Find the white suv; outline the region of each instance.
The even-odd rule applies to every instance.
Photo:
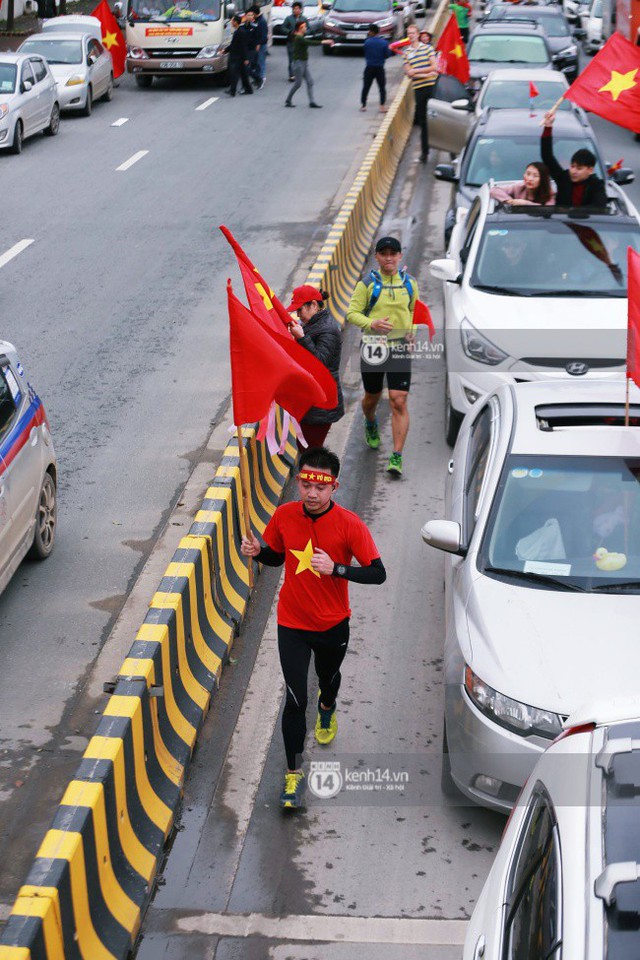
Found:
[[[627,246],[640,251],[640,216],[617,185],[609,183],[610,205],[601,211],[532,206],[506,206],[491,198],[489,184],[482,186],[469,211],[459,211],[446,259],[431,261],[431,275],[443,281],[446,360],[446,427],[448,443],[453,444],[463,416],[480,396],[504,382],[556,379],[623,378],[625,367],[627,319]]]

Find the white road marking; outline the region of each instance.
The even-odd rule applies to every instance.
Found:
[[[126,171],[132,166],[149,153],[149,150],[141,150],[136,153],[126,161],[116,168],[116,171]]]
[[[113,127],[120,127],[124,125],[124,124],[128,122],[129,118],[123,117],[117,120],[110,125]]]
[[[293,915],[282,917],[272,917],[257,913],[242,915],[211,913],[178,917],[175,922],[181,931],[231,937],[245,937],[254,936],[289,941],[325,942],[460,946],[464,944],[468,920],[437,920],[384,917],[353,917],[326,915]]]
[[[17,243],[5,253],[0,256],[0,268],[4,267],[9,262],[34,243],[34,239],[23,239]]]
[[[218,101],[219,97],[212,97],[208,99],[203,103],[194,109],[198,111],[202,111],[214,103]]]

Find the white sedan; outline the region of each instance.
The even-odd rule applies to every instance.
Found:
[[[16,154],[21,153],[24,140],[40,132],[54,137],[59,131],[60,111],[55,81],[45,61],[40,57],[17,53],[1,53],[0,58],[0,149],[6,149]]]
[[[108,102],[112,99],[114,82],[112,56],[92,33],[74,32],[64,33],[49,30],[31,36],[21,44],[19,51],[26,53],[36,53],[45,58],[56,81],[60,109],[66,111],[77,111],[86,117],[91,114],[94,101],[100,98]]]

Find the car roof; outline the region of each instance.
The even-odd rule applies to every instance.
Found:
[[[0,53],[0,62],[9,63],[20,63],[25,60],[35,56],[40,57],[39,54],[25,52],[23,53],[6,53]]]
[[[543,5],[531,5],[527,4],[514,6],[514,3],[496,3],[491,8],[489,14],[496,10],[500,11],[504,11],[515,19],[525,19],[528,14],[532,14],[532,19],[535,19],[534,14],[539,14],[552,15],[564,19],[564,15],[560,7]],[[522,17],[518,15],[521,11],[526,11]]]
[[[579,456],[640,456],[640,427],[612,424],[594,425],[580,423],[580,417],[589,416],[590,411],[599,410],[598,416],[604,416],[602,408],[609,408],[611,417],[617,417],[625,404],[625,386],[623,378],[615,381],[580,381],[575,378],[552,382],[539,381],[507,385],[496,392],[511,393],[511,400],[503,399],[513,405],[514,413],[511,454]],[[630,400],[636,416],[640,413],[640,389],[632,384],[630,391]],[[561,421],[562,425],[545,428],[544,423],[552,424],[552,415],[555,422]]]
[[[544,36],[542,29],[537,23],[524,20],[514,20],[506,21],[496,20],[494,21],[485,21],[477,25],[473,30],[472,38],[480,34],[495,33],[500,34],[507,33],[517,35],[527,35]]]
[[[506,136],[521,135],[525,132],[539,138],[541,134],[538,117],[532,119],[530,110],[525,108],[514,108],[494,109],[488,108],[479,119],[475,129],[478,134],[486,135],[502,134]],[[555,136],[570,135],[580,133],[584,135],[594,136],[588,122],[573,111],[559,111],[556,115],[553,128]]]
[[[531,80],[537,82],[561,81],[568,87],[568,83],[564,74],[560,71],[552,71],[542,68],[527,70],[525,75],[522,69],[508,68],[499,68],[489,72],[485,85],[491,81],[516,81],[525,83]]]
[[[53,31],[43,31],[26,37],[23,43],[35,39],[44,39],[50,42],[77,40],[81,40],[85,38],[94,39],[93,33],[78,31],[61,32]]]

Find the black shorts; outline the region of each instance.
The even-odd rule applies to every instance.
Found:
[[[363,386],[366,393],[373,394],[379,394],[383,388],[385,377],[388,389],[396,391],[409,392],[411,381],[411,355],[408,351],[408,345],[403,341],[395,350],[392,344],[385,359],[374,363],[368,362],[365,347],[365,341],[363,341],[363,348],[361,352],[361,374]],[[372,358],[376,357],[375,349],[371,354]]]
[[[382,392],[385,376],[386,378],[388,390],[409,392],[411,381],[411,371],[401,373],[381,372],[377,373],[363,372],[361,374],[363,386],[366,393],[373,394],[378,394]]]

